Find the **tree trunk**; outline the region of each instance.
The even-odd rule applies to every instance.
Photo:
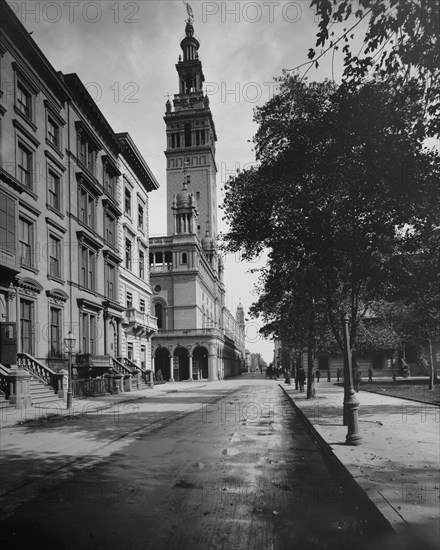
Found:
[[[313,372],[313,365],[314,347],[313,342],[309,337],[308,348],[308,359],[307,382],[307,399],[315,397],[315,388]]]
[[[315,390],[313,370],[313,362],[315,346],[315,317],[314,300],[315,299],[311,298],[310,305],[309,317],[308,338],[307,346],[308,348],[308,359],[307,382],[307,394],[306,398],[309,399],[315,397]]]
[[[432,340],[430,336],[428,337],[429,351],[429,352],[430,374],[428,388],[430,390],[432,390],[434,385],[434,364],[433,349]]]

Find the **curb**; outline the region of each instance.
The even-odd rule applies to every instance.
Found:
[[[341,476],[355,496],[366,510],[375,520],[385,524],[389,528],[390,532],[398,536],[398,532],[392,526],[389,519],[384,515],[370,498],[364,490],[354,478],[350,472],[336,456],[330,446],[319,433],[302,410],[294,401],[290,394],[284,388],[280,383],[279,386],[291,403],[310,435],[322,451],[328,460]]]

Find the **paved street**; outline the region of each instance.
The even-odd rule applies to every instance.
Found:
[[[139,401],[121,404],[114,408],[70,419],[59,417],[44,423],[40,421],[2,429],[2,548],[28,548],[28,541],[33,540],[40,547],[58,549],[211,549],[372,548],[392,548],[395,541],[382,517],[371,511],[345,483],[311,438],[287,397],[277,383],[252,376],[217,383],[171,384],[157,388]]]

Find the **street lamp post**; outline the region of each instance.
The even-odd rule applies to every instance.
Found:
[[[358,411],[359,403],[355,397],[355,393],[353,385],[352,365],[351,350],[349,332],[349,319],[347,314],[343,318],[344,357],[344,405],[343,407],[344,423],[348,428],[346,439],[346,443],[350,445],[358,445],[361,443],[362,437],[359,433],[358,422]]]
[[[67,405],[66,407],[69,411],[72,407],[72,399],[73,395],[72,388],[72,352],[75,345],[76,340],[74,336],[70,330],[64,339],[64,343],[69,355],[68,372],[68,382],[67,401]]]

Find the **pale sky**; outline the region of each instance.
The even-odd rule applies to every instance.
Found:
[[[178,92],[178,80],[175,65],[181,52],[180,45],[188,15],[182,0],[94,1],[7,1],[55,69],[67,73],[77,73],[115,132],[129,132],[160,184],[160,190],[150,193],[150,235],[166,234],[166,166],[163,152],[166,146],[164,116],[166,98]],[[251,140],[257,128],[252,119],[253,108],[266,102],[277,89],[273,78],[281,75],[283,68],[290,69],[306,61],[308,49],[314,47],[317,24],[314,14],[309,8],[310,1],[207,2],[199,0],[191,0],[195,32],[200,42],[199,56],[203,65],[206,90],[208,94],[218,136],[216,157],[218,168],[217,182],[220,205],[222,201],[224,183],[235,170],[251,164],[254,160]],[[247,273],[250,266],[241,262],[238,256],[227,255],[225,265],[225,281],[227,288],[227,305],[234,313],[240,299],[248,317],[246,347],[252,352],[259,352],[268,363],[273,358],[273,342],[263,340],[257,333],[260,322],[249,318],[247,311],[257,297],[253,289],[258,275]],[[330,51],[322,60],[318,69],[313,68],[307,75],[310,80],[332,79],[332,64],[335,80],[340,78],[341,52],[336,52],[333,61]],[[224,231],[225,227],[219,214],[219,230]]]

